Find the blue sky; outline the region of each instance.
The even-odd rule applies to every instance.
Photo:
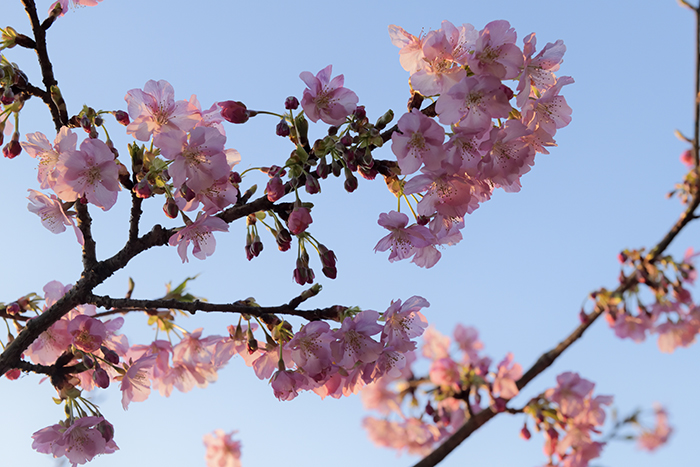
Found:
[[[308,306],[353,305],[383,311],[393,299],[422,295],[431,303],[425,317],[445,334],[458,322],[478,327],[487,352],[498,362],[509,351],[526,368],[578,325],[578,311],[590,290],[615,286],[619,268],[616,257],[622,249],[649,246],[660,239],[682,210],[677,200],[664,198],[685,172],[677,157],[687,147],[673,136],[674,128],[692,134],[693,14],[669,0],[642,6],[637,2],[490,1],[470,4],[454,1],[321,2],[196,2],[105,0],[99,6],[72,10],[49,30],[49,53],[70,113],[77,113],[84,104],[103,110],[125,109],[124,94],[151,79],[166,79],[174,86],[177,100],[196,94],[204,109],[221,100],[241,100],[253,109],[280,111],[288,94],[300,97],[305,87],[297,75],[333,64],[374,120],[390,108],[400,115],[409,96],[407,78],[386,30],[393,23],[413,32],[439,28],[441,20],[472,23],[478,30],[494,19],[508,19],[520,38],[536,31],[539,46],[562,38],[568,49],[559,75],[572,75],[577,82],[563,90],[573,113],[573,122],[557,134],[558,148],[538,157],[519,194],[498,193],[468,218],[462,243],[444,250],[442,260],[429,271],[408,263],[390,263],[372,248],[385,232],[375,223],[379,213],[395,208],[395,199],[380,181],[360,181],[360,189],[350,196],[336,180],[325,181],[322,194],[310,199],[316,204],[312,234],[337,253],[339,273],[336,280],[319,279],[325,290]],[[364,414],[359,397],[322,401],[311,393],[288,403],[277,402],[268,386],[235,358],[212,386],[165,399],[156,394],[123,412],[116,387],[96,395],[103,413],[115,426],[120,452],[94,460],[92,465],[204,465],[201,437],[216,428],[240,430],[244,465],[324,464],[407,466],[418,460],[373,447],[359,424]],[[698,346],[661,355],[654,340],[639,344],[617,339],[602,320],[522,393],[515,406],[554,384],[557,373],[575,371],[597,383],[596,394],[614,394],[616,408],[623,414],[657,401],[667,406],[676,432],[669,445],[651,456],[627,444],[610,444],[595,465],[685,465],[694,454],[700,407],[696,394]],[[96,293],[123,295],[129,276],[136,281],[135,297],[150,298],[163,293],[165,283],[200,274],[190,290],[217,303],[254,296],[264,306],[285,303],[302,289],[291,280],[295,254],[277,252],[272,238],[263,236],[266,250],[249,264],[243,252],[245,227],[233,224],[230,233],[217,236],[217,252],[213,257],[183,265],[173,247],[148,252],[98,288]],[[35,161],[25,155],[3,163],[2,200],[7,220],[0,257],[0,300],[9,301],[53,281],[76,282],[82,269],[79,248],[71,232],[53,236],[26,207],[26,189],[37,189]],[[54,465],[52,458],[32,452],[30,434],[61,419],[62,409],[51,402],[53,387],[29,375],[16,382],[0,381],[5,402],[1,430],[6,465]],[[500,416],[480,430],[441,465],[535,466],[545,463],[541,436],[524,443],[517,435],[523,418]],[[275,117],[258,116],[243,126],[227,126],[228,145],[241,151],[241,169],[284,162],[293,147],[274,135]],[[99,258],[119,250],[126,237],[129,204],[124,194],[108,214],[92,209]],[[34,98],[23,111],[20,132],[54,132],[45,108]],[[203,326],[206,334],[224,334],[232,316],[195,316],[180,324],[190,330]],[[2,20],[22,33],[30,32],[20,1],[3,2]],[[124,329],[132,343],[147,343],[154,337],[141,316],[134,316]],[[24,68],[33,83],[41,81],[31,53],[13,48],[6,56]],[[681,255],[688,246],[700,247],[697,225],[691,225],[671,246],[670,252]],[[160,200],[146,202],[145,230],[163,220]],[[109,128],[123,155],[130,140],[115,123]],[[310,134],[321,137],[324,127],[311,125]],[[388,146],[377,157],[392,158]],[[42,15],[51,2],[39,1]]]

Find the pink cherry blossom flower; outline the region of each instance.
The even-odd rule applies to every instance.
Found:
[[[84,242],[82,233],[73,220],[64,210],[60,201],[55,195],[47,196],[40,192],[29,189],[30,194],[27,198],[31,203],[27,206],[29,211],[36,214],[40,217],[43,226],[55,234],[60,233],[66,230],[66,226],[72,226],[75,232],[78,241],[82,246]]]
[[[103,343],[107,336],[107,330],[104,324],[99,320],[86,315],[79,315],[71,320],[68,324],[67,330],[71,335],[73,339],[72,344],[81,350],[89,353],[97,351]]]
[[[189,132],[201,119],[197,109],[187,101],[182,100],[175,102],[174,97],[174,89],[166,80],[157,81],[149,80],[144,87],[143,91],[139,89],[130,90],[125,97],[128,107],[128,111],[132,121],[127,127],[127,133],[131,134],[138,140],[147,141],[154,135],[163,134],[171,132]]]
[[[168,170],[176,187],[181,187],[184,183],[195,192],[199,192],[209,188],[218,180],[229,176],[230,168],[224,149],[226,137],[213,127],[196,127],[190,133],[172,132],[160,135],[155,143],[161,150],[164,157],[173,161]]]
[[[499,396],[505,399],[510,399],[516,396],[519,392],[516,382],[522,375],[522,366],[518,363],[513,363],[513,354],[509,352],[505,358],[498,365],[498,372],[493,383],[493,392],[499,394]]]
[[[518,192],[521,188],[520,177],[529,171],[534,163],[535,151],[524,137],[531,133],[519,120],[507,120],[504,126],[500,128],[492,128],[490,135],[490,140],[485,142],[484,145],[490,146],[490,150],[481,160],[480,169],[482,176],[491,180],[495,186],[503,188],[506,192]]]
[[[432,31],[427,34],[423,42],[423,63],[421,69],[411,75],[410,81],[413,88],[417,90],[423,95],[430,96],[446,92],[456,83],[466,76],[466,71],[455,59],[453,53],[453,45],[445,34],[445,30]]]
[[[51,5],[48,11],[51,13],[58,3],[61,5],[61,13],[59,17],[64,15],[68,10],[70,6],[95,6],[103,0],[58,0]]]
[[[479,36],[474,47],[474,53],[468,56],[467,62],[472,72],[476,74],[490,74],[500,79],[513,79],[519,75],[524,63],[523,52],[515,45],[517,34],[507,21],[497,20],[487,24],[483,30],[479,32]]]
[[[416,349],[416,343],[411,340],[421,335],[424,331],[428,324],[427,320],[419,310],[425,307],[430,306],[428,301],[421,297],[417,296],[413,296],[402,303],[400,299],[392,303],[383,316],[385,323],[384,328],[382,331],[381,340],[387,347],[391,346],[395,351],[402,352]]]
[[[389,257],[390,262],[409,258],[422,252],[425,256],[418,259],[414,258],[413,262],[422,267],[429,268],[436,264],[441,255],[432,244],[437,240],[428,228],[415,224],[407,227],[409,217],[402,213],[392,211],[388,213],[380,213],[378,224],[392,232],[378,241],[374,251],[384,251],[391,249]]]
[[[178,247],[178,252],[183,262],[188,262],[187,251],[190,241],[193,245],[192,255],[201,260],[213,254],[216,244],[212,231],[228,232],[228,224],[219,217],[211,217],[206,214],[197,217],[195,221],[171,236],[169,240],[169,245]]]
[[[412,111],[403,115],[398,122],[399,132],[392,133],[392,150],[396,156],[402,175],[407,175],[417,171],[425,160],[432,160],[442,155],[442,147],[445,135],[444,128],[432,119],[426,116],[417,109],[412,109]]]
[[[316,122],[320,119],[330,125],[341,125],[355,109],[359,99],[354,92],[343,87],[344,81],[344,75],[339,75],[331,80],[332,64],[323,69],[315,76],[309,72],[301,72],[300,77],[308,87],[304,91],[301,103],[303,110],[311,121]]]
[[[149,355],[140,358],[131,364],[122,378],[120,388],[122,392],[122,405],[125,411],[131,402],[140,402],[146,400],[150,394],[151,378],[153,366],[156,360],[156,355]]]
[[[283,371],[278,371],[272,376],[271,383],[275,396],[280,400],[287,401],[291,400],[298,396],[299,391],[313,387],[309,378],[301,374],[301,373],[289,370],[285,370]]]
[[[525,57],[524,66],[517,88],[518,93],[517,100],[518,106],[523,107],[529,97],[534,96],[533,89],[541,93],[554,84],[556,78],[554,72],[558,70],[562,61],[566,48],[562,40],[558,40],[554,43],[547,43],[545,47],[532,59],[532,55],[535,51],[536,41],[535,33],[532,33],[524,38],[524,47],[523,52]]]
[[[204,435],[203,440],[206,450],[205,459],[207,463],[207,467],[241,467],[241,441],[234,441],[233,437],[238,431],[233,431],[227,434],[222,429],[217,429],[211,434]]]
[[[577,373],[570,372],[566,372],[557,376],[557,387],[549,389],[545,392],[546,397],[551,401],[559,404],[561,412],[570,417],[575,417],[584,410],[584,399],[593,391],[595,384],[580,377]]]
[[[112,453],[119,449],[112,438],[113,428],[109,429],[111,425],[103,417],[91,416],[77,419],[67,427],[57,424],[35,432],[32,436],[34,440],[32,447],[39,452],[51,454],[56,458],[65,456],[73,467],[79,464],[85,464],[98,455]]]
[[[573,78],[567,76],[563,76],[558,79],[554,85],[545,91],[539,99],[529,99],[522,108],[523,120],[531,131],[540,128],[553,137],[557,129],[565,127],[571,122],[571,115],[572,111],[566,102],[565,98],[559,94],[563,86],[574,82]]]
[[[300,234],[305,231],[312,222],[312,220],[309,209],[304,207],[295,206],[287,221],[288,227],[291,234],[296,235]]]
[[[72,342],[72,337],[67,329],[68,321],[63,318],[53,324],[50,328],[40,334],[38,338],[31,344],[26,353],[34,363],[48,365],[55,363],[56,359],[68,349]]]
[[[82,196],[86,197],[89,202],[105,210],[109,210],[117,201],[117,193],[120,189],[118,178],[118,167],[113,154],[105,143],[97,139],[86,139],[81,143],[80,150],[67,153],[59,159],[59,175],[54,189],[60,198],[66,201],[74,201]]]
[[[669,425],[667,412],[659,405],[655,405],[656,423],[653,430],[644,430],[637,439],[639,448],[643,450],[652,451],[667,443],[670,436],[673,430],[671,426]]]
[[[22,144],[22,147],[31,157],[39,159],[38,175],[37,178],[41,184],[41,189],[54,188],[57,176],[56,167],[61,153],[67,153],[75,151],[77,140],[77,136],[70,128],[63,126],[55,138],[53,146],[50,144],[46,136],[39,132],[26,134],[27,142]]]
[[[190,97],[189,103],[196,111],[200,118],[195,127],[203,126],[216,128],[222,135],[226,135],[224,127],[222,123],[224,119],[221,113],[220,107],[215,103],[206,111],[201,110],[201,106],[195,94]]]
[[[347,369],[351,368],[358,362],[368,363],[376,361],[382,351],[383,345],[370,337],[382,331],[382,327],[377,321],[379,317],[378,311],[370,310],[366,310],[357,314],[354,318],[348,317],[344,319],[341,328],[334,333],[334,337],[338,340],[330,344],[331,349],[334,360],[338,365]]]
[[[475,364],[479,359],[478,352],[484,348],[483,344],[478,337],[478,330],[474,327],[457,324],[453,333],[455,342],[457,343],[459,347],[464,353],[463,363],[471,363]]]
[[[400,63],[405,70],[412,74],[418,71],[424,66],[423,53],[423,44],[424,38],[422,35],[418,37],[408,33],[401,27],[391,24],[388,28],[392,44],[400,48]]]
[[[330,325],[324,321],[314,321],[305,325],[302,329],[297,332],[287,345],[291,352],[291,358],[298,367],[303,369],[306,374],[315,379],[328,371],[332,362],[330,343],[335,340],[330,329]]]
[[[473,130],[488,130],[493,126],[491,118],[506,118],[512,109],[507,96],[502,87],[500,80],[490,75],[475,75],[461,79],[445,93],[441,95],[437,102],[436,107],[440,122],[447,125],[455,124]]]
[[[432,361],[429,372],[429,375],[431,382],[439,386],[443,386],[451,388],[455,391],[459,391],[461,387],[460,376],[460,367],[454,360],[449,357],[445,357]]]

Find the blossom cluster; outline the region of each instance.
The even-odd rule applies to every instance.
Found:
[[[697,278],[697,271],[694,262],[699,254],[690,247],[686,252],[682,261],[676,262],[669,256],[662,258],[656,266],[646,262],[644,250],[626,250],[619,254],[620,262],[624,265],[619,279],[624,282],[630,277],[638,284],[623,297],[615,296],[605,290],[598,291],[591,296],[597,305],[606,311],[606,320],[618,338],[628,338],[638,343],[644,341],[648,335],[657,335],[659,349],[663,352],[670,353],[680,347],[687,347],[694,343],[700,330],[700,306],[694,302],[690,290]],[[651,292],[654,300],[649,300],[643,291]]]
[[[513,361],[513,355],[509,354],[492,369],[492,359],[481,353],[483,345],[475,328],[457,324],[453,336],[458,348],[458,356],[454,356],[450,350],[452,340],[430,326],[425,332],[420,356],[430,361],[428,376],[424,378],[415,375],[411,365],[420,357],[414,353],[410,356],[409,362],[399,374],[387,375],[363,389],[361,396],[366,408],[381,413],[385,418],[365,417],[363,424],[373,442],[378,445],[413,454],[426,455],[441,441],[453,433],[466,422],[469,417],[489,407],[498,412],[505,410],[507,401],[519,394],[516,382],[522,375],[521,365]],[[404,403],[407,398],[410,402],[408,409]],[[411,414],[417,407],[419,413]]]
[[[123,318],[105,319],[110,311],[98,314],[94,305],[83,305],[73,309],[39,336],[24,354],[34,363],[71,369],[58,376],[53,375],[51,381],[71,415],[67,422],[40,430],[35,435],[35,447],[38,451],[67,456],[71,462],[84,463],[68,455],[82,450],[71,436],[98,425],[86,412],[93,412],[94,417],[101,416],[94,405],[83,398],[82,392],[118,383],[122,396],[122,406],[126,410],[132,402],[142,402],[150,396],[152,389],[167,397],[176,389],[186,393],[196,386],[202,388],[217,380],[219,370],[238,354],[260,379],[269,379],[275,396],[281,400],[291,400],[304,390],[310,390],[324,398],[328,396],[337,398],[358,392],[363,386],[386,375],[398,377],[406,362],[406,355],[416,348],[415,338],[422,334],[428,322],[419,310],[430,305],[422,297],[412,297],[404,302],[397,300],[383,313],[370,310],[345,310],[340,328],[332,329],[326,321],[311,321],[294,334],[290,325],[282,320],[270,327],[271,334],[262,327],[266,340],[256,339],[257,324],[249,322],[231,325],[227,336],[204,336],[201,329],[177,334],[171,311],[150,311],[150,322],[167,331],[170,338],[157,340],[145,345],[130,345],[126,336],[117,333],[123,323]],[[18,315],[30,310],[45,311],[73,287],[53,280],[44,287],[44,307],[38,308],[39,298],[26,297],[8,307],[7,313]],[[88,459],[101,452],[109,452],[111,438],[96,447],[84,447]],[[16,379],[19,375],[14,370],[7,378]],[[87,440],[91,435],[86,435],[75,439]],[[179,342],[174,343],[172,337],[179,337]]]
[[[592,459],[599,457],[605,443],[593,440],[592,435],[599,434],[606,417],[604,407],[612,403],[614,397],[600,395],[593,397],[594,383],[580,377],[577,373],[567,372],[557,375],[557,386],[547,390],[537,398],[533,399],[524,410],[534,421],[534,428],[545,437],[544,452],[550,459],[547,465],[565,467],[586,467]],[[526,439],[530,439],[530,432],[526,423],[521,431],[521,436]]]
[[[571,77],[555,77],[566,48],[561,40],[548,44],[536,54],[536,39],[534,33],[525,37],[522,49],[516,45],[517,34],[506,20],[492,21],[478,32],[470,23],[457,27],[443,20],[441,28],[417,37],[394,25],[388,27],[392,42],[400,48],[401,66],[410,73],[410,83],[414,94],[437,99],[432,110],[437,119],[431,118],[427,109],[412,108],[398,120],[398,130],[392,134],[392,150],[397,159],[402,178],[395,193],[410,202],[408,198],[417,199],[416,222],[409,226],[407,216],[394,212],[380,215],[379,224],[392,232],[377,244],[376,251],[391,250],[390,261],[412,258],[412,262],[422,267],[432,267],[440,258],[439,245],[451,245],[461,241],[465,215],[471,213],[490,198],[495,187],[514,193],[521,189],[520,177],[532,168],[537,153],[548,154],[547,148],[555,145],[555,132],[571,121],[571,110],[561,92],[562,87],[573,82]],[[516,80],[515,86],[504,84],[508,80]],[[420,175],[406,178],[420,170]]]

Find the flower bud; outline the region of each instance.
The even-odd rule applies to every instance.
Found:
[[[276,237],[275,237],[278,248],[282,252],[290,250],[292,238],[290,233],[286,228],[281,228],[277,233]]]
[[[308,194],[315,194],[320,192],[321,190],[320,185],[317,179],[313,175],[309,174],[306,178],[305,188]]]
[[[121,110],[117,110],[112,112],[117,122],[124,126],[125,126],[129,125],[130,121],[129,116],[127,112]]]
[[[325,157],[321,158],[318,164],[316,172],[317,172],[318,177],[325,179],[327,178],[330,172],[330,167],[327,163]]]
[[[103,355],[105,360],[110,363],[115,365],[119,363],[120,359],[118,354],[114,351],[103,346],[101,346],[100,349]]]
[[[229,179],[231,183],[235,186],[236,186],[242,182],[242,178],[240,174],[238,172],[232,171],[229,176]]]
[[[110,381],[109,377],[106,371],[97,365],[93,373],[92,378],[96,385],[101,388],[105,389],[109,387]]]
[[[349,147],[353,142],[353,138],[349,134],[345,134],[340,140],[340,141],[344,146]]]
[[[286,98],[285,103],[285,109],[290,110],[295,110],[299,107],[299,102],[297,98],[293,96],[290,96]]]
[[[242,102],[236,101],[225,101],[216,103],[221,109],[221,114],[224,119],[235,124],[241,124],[247,122],[251,116],[258,114],[256,112],[247,110],[246,106]]]
[[[180,189],[180,193],[183,198],[188,202],[192,201],[196,196],[196,193],[192,190],[185,184],[183,184]]]
[[[96,428],[100,433],[105,441],[109,442],[113,439],[114,435],[114,428],[112,424],[105,420],[103,420],[97,424]]]
[[[282,198],[285,194],[284,184],[279,176],[275,176],[268,181],[265,189],[265,193],[267,197],[270,202],[274,202]]]
[[[531,434],[526,425],[524,425],[520,432],[520,437],[525,440],[529,440],[531,438]]]
[[[5,310],[6,313],[10,315],[19,315],[22,311],[21,307],[20,307],[19,303],[15,302],[8,304]]]
[[[152,196],[153,191],[149,182],[145,177],[135,185],[133,189],[134,192],[137,197],[142,199],[146,199]]]
[[[364,120],[366,117],[366,113],[365,106],[361,105],[357,106],[353,114],[356,119],[359,120]]]
[[[14,133],[11,141],[6,144],[3,148],[3,155],[7,158],[12,159],[18,156],[21,152],[22,148],[19,142],[19,133]]]
[[[282,137],[286,137],[290,135],[290,128],[286,121],[286,120],[283,119],[277,124],[276,129],[276,133],[277,135]]]
[[[346,179],[344,183],[344,187],[347,192],[351,193],[355,191],[358,187],[358,183],[357,178],[350,171],[350,170],[346,169],[345,171]]]
[[[174,219],[178,216],[179,210],[179,209],[176,203],[173,198],[168,198],[166,202],[163,207],[163,210],[167,217]]]

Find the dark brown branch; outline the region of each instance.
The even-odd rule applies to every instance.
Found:
[[[46,30],[50,23],[44,28],[39,20],[36,7],[34,0],[22,0],[31,23],[34,40],[36,44],[35,48],[42,73],[43,83],[47,92],[53,86],[58,84],[54,76],[51,62],[49,58],[46,43]],[[51,100],[50,102],[42,99],[46,103],[50,110],[57,133],[61,127],[67,124],[67,120],[63,121],[60,116],[57,105]]]
[[[131,194],[132,200],[132,204],[130,216],[130,223],[129,232],[128,243],[132,243],[138,239],[139,229],[139,224],[142,213],[142,198],[139,198],[132,190]]]
[[[77,212],[78,222],[78,226],[83,235],[84,240],[83,251],[83,262],[84,270],[87,271],[93,268],[97,262],[96,255],[96,244],[92,235],[91,228],[91,224],[92,220],[88,211],[87,204],[84,204],[79,198],[74,205]]]
[[[251,306],[233,303],[227,304],[218,304],[198,301],[187,302],[171,299],[146,300],[142,299],[116,299],[106,296],[90,295],[86,302],[104,308],[117,308],[120,312],[165,309],[179,309],[194,314],[198,311],[207,312],[241,313],[265,319],[273,315],[281,314],[300,317],[310,321],[323,320],[332,320],[339,321],[340,313],[346,308],[335,306],[321,309],[305,310],[297,310],[293,304],[288,304],[272,307],[263,307]]]

